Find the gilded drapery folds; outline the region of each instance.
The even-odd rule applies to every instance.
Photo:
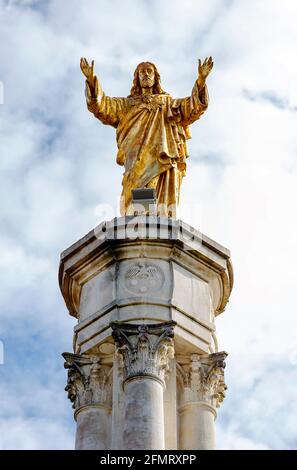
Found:
[[[86,81],[86,96],[88,109],[103,123],[115,127],[118,148],[117,159],[118,164],[124,166],[121,201],[121,215],[133,215],[133,208],[131,202],[133,189],[150,187],[155,188],[159,215],[166,216],[174,216],[179,200],[181,182],[186,172],[186,160],[188,156],[186,140],[190,138],[189,126],[201,117],[208,106],[208,93],[206,83],[201,87],[197,78],[190,97],[179,99],[173,99],[168,93],[145,94],[120,98],[106,97],[97,79],[95,93]]]

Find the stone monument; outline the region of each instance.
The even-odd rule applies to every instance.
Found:
[[[110,98],[105,95],[94,72],[94,61],[90,66],[85,58],[81,60],[81,68],[86,78],[86,93],[88,109],[101,121],[116,128],[118,149],[117,162],[125,167],[121,204],[121,217],[102,223],[84,237],[62,253],[59,274],[60,288],[70,315],[78,319],[74,330],[73,353],[63,353],[68,376],[66,390],[73,405],[77,427],[75,449],[157,449],[213,449],[215,445],[215,420],[218,408],[224,399],[226,387],[224,377],[226,352],[219,352],[215,329],[215,318],[224,311],[232,289],[233,275],[229,251],[197,230],[176,218],[181,182],[186,170],[186,139],[190,137],[189,127],[208,107],[208,95],[205,81],[214,64],[210,58],[199,64],[198,73],[191,96],[181,99],[174,99],[162,90],[159,72],[151,62],[142,63],[136,68],[131,94],[126,98]]]

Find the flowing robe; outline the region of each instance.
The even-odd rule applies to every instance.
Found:
[[[189,125],[198,120],[208,106],[208,94],[206,85],[200,90],[197,79],[192,90],[191,96],[181,99],[174,99],[167,93],[148,95],[130,96],[126,98],[107,97],[97,81],[96,97],[86,81],[86,96],[88,109],[104,124],[110,125],[116,128],[116,136],[118,148],[117,163],[125,168],[122,181],[121,210],[122,215],[133,215],[132,198],[132,189],[149,187],[156,189],[158,211],[159,215],[174,216],[179,199],[181,181],[186,171],[186,158],[188,157],[186,140],[190,138]]]

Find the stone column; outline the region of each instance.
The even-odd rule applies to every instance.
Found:
[[[224,380],[225,359],[228,353],[222,352],[206,355],[199,355],[195,354],[191,355],[191,361],[189,365],[184,367],[184,390],[183,403],[180,409],[180,450],[211,450],[215,448],[215,419],[217,414],[216,410],[224,399],[226,387]]]
[[[62,353],[65,360],[64,368],[68,369],[68,382],[65,389],[68,393],[68,397],[73,404],[74,411],[74,416],[77,423],[75,450],[102,450],[109,449],[110,445],[110,427],[111,405],[111,367],[101,365],[99,356],[76,355],[69,353]]]
[[[142,450],[165,449],[164,416],[164,406],[163,395],[166,376],[170,369],[169,364],[174,355],[173,335],[174,322],[169,322],[158,324],[147,324],[139,325],[125,324],[120,322],[111,324],[115,341],[117,346],[117,352],[122,358],[124,376],[123,380],[124,396],[124,415],[123,446],[124,450]]]

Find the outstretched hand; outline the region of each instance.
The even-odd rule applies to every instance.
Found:
[[[88,62],[86,58],[81,58],[80,63],[80,67],[82,72],[85,76],[91,86],[95,85],[94,84],[94,60],[92,60],[91,65]]]
[[[206,58],[202,64],[200,59],[199,58],[198,69],[198,80],[201,85],[204,85],[207,78],[213,67],[214,63],[212,57],[208,57],[210,58]]]

